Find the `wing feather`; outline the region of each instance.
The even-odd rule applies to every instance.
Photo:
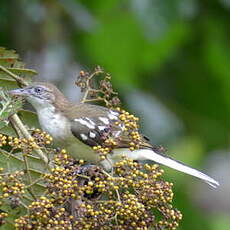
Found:
[[[90,146],[102,145],[108,137],[115,138],[118,143],[118,148],[129,148],[131,139],[127,132],[124,131],[124,125],[119,118],[119,113],[116,111],[108,109],[108,108],[95,105],[85,104],[82,104],[69,108],[67,112],[68,116],[71,121],[71,130],[74,136],[86,144]],[[159,148],[155,146],[150,143],[148,138],[144,136],[141,136],[141,148],[150,148],[158,151],[159,152],[163,152]],[[87,114],[87,117],[80,115],[82,114]],[[120,125],[115,124],[119,120]],[[79,110],[82,113],[78,113]]]

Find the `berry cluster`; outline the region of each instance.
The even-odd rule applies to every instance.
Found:
[[[5,222],[5,218],[8,217],[8,214],[4,212],[0,212],[0,226],[4,224]]]
[[[139,126],[137,122],[139,121],[139,118],[134,116],[134,115],[126,111],[121,109],[119,107],[115,109],[120,113],[119,118],[125,126],[124,130],[129,138],[130,139],[129,144],[131,152],[132,151],[139,148],[141,144],[141,136],[138,131]],[[117,124],[118,126],[120,122],[118,120]]]
[[[31,135],[32,137],[28,139],[24,138],[20,138],[16,137],[8,136],[1,134],[0,135],[0,147],[2,147],[8,145],[14,149],[12,150],[22,149],[24,153],[30,153],[33,149],[47,145],[51,144],[53,140],[53,138],[47,133],[38,129],[37,129],[33,131]]]
[[[30,213],[15,220],[15,229],[18,230],[34,230],[32,229],[41,230],[45,229],[48,230],[54,230],[52,229],[61,230],[70,230],[74,229],[72,228],[71,219],[74,217],[69,216],[69,215],[63,207],[56,207],[52,202],[52,201],[47,198],[43,196],[44,197],[40,197],[37,201],[32,202],[30,206],[29,207]]]
[[[37,145],[42,147],[42,146],[51,144],[53,142],[53,138],[46,132],[39,129],[35,129],[32,133],[32,135],[36,141],[36,143]]]
[[[20,178],[24,175],[24,172],[16,171],[14,173],[10,174],[2,174],[0,177],[0,184],[2,191],[1,197],[0,198],[5,197],[3,198],[7,198],[10,196],[19,196],[22,194],[24,194],[24,184],[20,182]],[[2,167],[0,170],[3,171]]]
[[[6,136],[2,134],[0,134],[0,147],[1,147],[7,144],[7,136]]]
[[[108,141],[105,147],[104,147],[100,145],[94,146],[93,149],[98,155],[99,153],[100,159],[101,160],[105,160],[108,154],[111,153],[113,148],[112,147],[112,143],[108,143]],[[106,139],[109,140],[111,139]]]
[[[175,229],[182,217],[181,213],[177,210],[172,208],[171,202],[173,197],[172,189],[172,184],[164,181],[159,178],[164,174],[158,165],[142,165],[129,159],[125,158],[118,162],[114,166],[114,174],[111,175],[103,171],[100,167],[91,165],[83,165],[83,161],[77,162],[68,155],[64,149],[55,157],[56,166],[45,177],[48,189],[46,198],[42,198],[43,201],[35,202],[30,206],[29,205],[31,216],[22,217],[16,221],[17,229],[21,230],[28,229],[24,226],[32,226],[32,222],[44,229],[52,229],[51,220],[55,223],[64,223],[66,229],[99,229],[128,229],[132,230],[137,229],[148,229],[152,227],[155,229]],[[54,210],[64,208],[65,212],[60,216],[61,220],[54,221],[56,217],[55,212],[47,212],[47,208]],[[158,221],[152,212],[157,209],[161,215]],[[35,210],[41,217],[34,216]],[[45,223],[46,217],[50,220]],[[55,229],[65,229],[60,227]]]
[[[64,150],[56,150],[56,155],[53,160],[53,166],[49,172],[44,174],[42,182],[46,187],[45,196],[39,197],[25,206],[28,214],[23,216],[18,217],[15,221],[15,228],[19,230],[42,229],[55,229],[59,230],[72,229],[88,230],[95,229],[128,229],[132,230],[137,229],[141,230],[154,229],[166,229],[173,230],[177,228],[178,224],[182,217],[181,213],[172,207],[173,192],[172,191],[172,184],[160,179],[164,171],[156,165],[141,164],[130,159],[124,158],[114,164],[112,173],[105,172],[101,167],[94,165],[86,165],[82,159],[78,161],[74,159]],[[23,182],[25,179],[23,172],[17,171],[11,174],[9,173],[2,173],[0,177],[1,198],[3,202],[8,201],[16,207],[23,203],[23,198],[27,186]],[[33,131],[31,139],[22,139],[1,135],[0,139],[2,146],[8,145],[15,149],[21,149],[30,153],[37,146],[43,147],[52,142],[52,138],[46,133],[39,130]],[[138,148],[138,144],[131,144],[132,141],[141,142],[140,138],[136,132],[137,126],[135,123],[138,119],[124,111],[120,111],[121,115],[121,121],[125,123],[126,130],[133,139],[130,143],[130,147]],[[97,146],[97,151],[105,156],[112,151],[116,145],[118,140],[108,138],[105,142],[104,146]],[[0,215],[0,223],[4,224],[4,219],[9,214],[2,212]],[[155,216],[156,210],[159,215]],[[24,180],[20,180],[23,176]]]
[[[12,205],[10,206],[16,207],[20,205],[20,200],[24,194],[25,192],[25,185],[22,181],[23,175],[24,177],[24,172],[20,171],[16,171],[13,173],[1,173],[0,180],[0,198],[2,201],[4,200],[10,203]],[[3,172],[3,170],[1,167],[0,171]]]

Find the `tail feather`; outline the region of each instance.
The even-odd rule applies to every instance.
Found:
[[[165,155],[158,153],[154,152],[153,150],[147,149],[138,149],[140,150],[131,151],[123,153],[129,157],[135,160],[150,160],[177,170],[182,172],[193,176],[199,178],[203,180],[211,186],[215,188],[220,185],[219,184],[216,180],[215,180],[209,176],[197,170],[186,165],[181,162],[175,160]]]

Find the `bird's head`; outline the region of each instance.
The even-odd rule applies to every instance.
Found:
[[[67,100],[64,96],[58,89],[57,87],[52,84],[43,82],[35,82],[37,83],[33,83],[27,87],[18,89],[15,89],[8,92],[12,95],[23,96],[27,99],[27,101],[33,105],[36,110],[42,109],[42,108],[50,106],[55,106],[56,103],[60,103],[67,102]]]

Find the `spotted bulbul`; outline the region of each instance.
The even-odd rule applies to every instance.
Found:
[[[103,143],[105,134],[110,136],[112,138],[119,138],[119,143],[113,151],[108,157],[109,160],[106,159],[100,163],[107,169],[111,168],[111,163],[120,160],[123,155],[134,160],[148,160],[165,165],[172,168],[201,179],[213,187],[217,187],[219,183],[209,176],[176,160],[175,160],[160,152],[143,137],[142,139],[142,143],[139,149],[131,151],[129,147],[129,138],[124,130],[124,127],[119,119],[119,112],[105,107],[85,103],[73,104],[53,85],[49,83],[33,83],[26,88],[11,90],[10,93],[14,95],[20,95],[26,97],[27,101],[34,107],[38,115],[39,122],[42,129],[52,135],[52,136],[58,145],[68,150],[71,155],[79,159],[83,159],[89,162],[94,163],[99,161],[99,155],[93,149],[94,146],[101,145]],[[116,125],[118,120],[119,120],[120,125]]]

